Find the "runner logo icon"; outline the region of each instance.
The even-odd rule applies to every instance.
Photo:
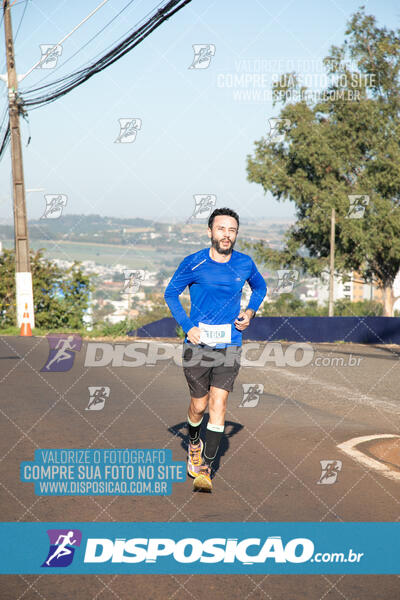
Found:
[[[45,364],[41,370],[41,372],[65,372],[71,369],[73,365],[76,351],[80,351],[82,344],[81,336],[76,334],[50,334],[46,337],[49,343],[49,355]]]
[[[119,118],[120,131],[116,140],[115,139],[115,143],[133,143],[136,139],[137,133],[142,127],[142,119],[138,118]]]
[[[189,69],[206,69],[209,67],[212,57],[215,55],[216,47],[214,44],[193,44],[194,57]]]
[[[278,279],[276,287],[272,290],[273,294],[290,293],[292,292],[296,282],[298,281],[299,275],[299,270],[294,270],[282,269],[277,271],[277,277]]]
[[[110,387],[106,386],[89,386],[88,388],[90,397],[88,405],[85,410],[102,410],[104,407],[106,399],[108,399],[110,395]]]
[[[317,484],[334,484],[337,480],[338,474],[342,468],[342,461],[338,460],[320,460],[321,468],[322,472],[320,478],[317,482]]]
[[[195,194],[193,197],[195,202],[195,206],[192,214],[187,221],[189,223],[193,219],[199,220],[200,219],[207,219],[210,215],[212,210],[216,204],[217,196],[214,194]]]
[[[44,196],[46,203],[46,207],[43,215],[39,218],[44,219],[58,219],[62,214],[63,208],[66,206],[68,198],[65,194],[47,194]]]
[[[243,398],[241,402],[237,407],[253,407],[257,406],[259,401],[260,395],[262,395],[264,391],[264,385],[256,383],[252,383],[248,384],[242,384],[243,392]]]
[[[74,555],[75,548],[80,546],[82,538],[82,534],[80,530],[56,529],[47,530],[48,537],[49,535],[50,546],[48,554],[44,562],[41,566],[44,567],[67,567],[72,563]]]

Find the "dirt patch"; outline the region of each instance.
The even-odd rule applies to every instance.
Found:
[[[374,440],[357,445],[358,449],[373,458],[389,466],[394,470],[400,472],[400,438],[385,438],[387,439]]]

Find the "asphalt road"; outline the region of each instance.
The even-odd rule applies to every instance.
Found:
[[[193,493],[191,480],[173,485],[171,497],[36,497],[32,484],[19,482],[19,462],[33,459],[36,448],[171,448],[174,460],[186,460],[186,417],[189,392],[181,368],[171,359],[145,366],[84,366],[87,346],[85,341],[68,372],[41,372],[48,356],[48,341],[43,338],[17,338],[4,336],[0,338],[1,424],[0,447],[0,503],[3,521],[273,521],[398,521],[400,517],[400,480],[394,480],[343,453],[337,445],[360,436],[400,433],[400,390],[399,348],[338,344],[314,345],[312,359],[305,366],[287,343],[270,348],[265,366],[242,366],[229,400],[225,437],[217,463],[212,494]],[[261,575],[186,575],[107,575],[0,576],[1,600],[71,599],[88,600],[172,599],[181,597],[222,599],[235,598],[281,600],[393,600],[400,596],[400,576],[391,575]],[[90,386],[105,386],[111,388],[102,410],[88,410]],[[342,465],[335,482],[323,485],[320,461],[341,461]],[[244,396],[249,383],[259,394]],[[249,359],[263,351],[255,348],[246,354]],[[118,343],[117,353],[133,339]]]

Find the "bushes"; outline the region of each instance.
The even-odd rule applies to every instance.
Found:
[[[36,327],[52,330],[63,328],[75,330],[83,327],[83,317],[88,305],[90,289],[90,278],[82,273],[78,263],[74,263],[72,267],[61,269],[49,260],[43,258],[43,250],[30,253],[33,288],[33,295]],[[11,250],[5,250],[0,257],[0,327],[5,328],[16,324],[15,258],[15,252]]]
[[[306,302],[299,299],[292,294],[285,293],[278,296],[276,301],[264,304],[263,311],[258,315],[263,316],[328,316],[328,305],[318,306],[317,301],[314,300]],[[352,302],[346,299],[342,299],[335,302],[334,313],[335,316],[382,316],[383,312],[383,305],[375,301],[368,300],[356,302]]]

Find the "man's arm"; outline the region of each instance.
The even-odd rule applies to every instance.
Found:
[[[249,277],[247,280],[252,291],[248,306],[245,310],[240,312],[234,323],[237,329],[241,331],[245,330],[249,325],[251,320],[254,316],[266,294],[267,288],[265,281],[259,272],[253,260],[252,262],[252,269]]]
[[[251,314],[250,318],[254,317],[266,294],[267,290],[267,286],[263,277],[262,277],[255,264],[252,260],[252,270],[250,275],[247,281],[249,284],[252,291],[248,306],[245,312],[249,312]]]
[[[164,293],[164,298],[174,318],[186,333],[195,325],[193,323],[187,315],[178,297],[193,280],[193,276],[190,264],[186,257],[180,264],[170,281]]]

